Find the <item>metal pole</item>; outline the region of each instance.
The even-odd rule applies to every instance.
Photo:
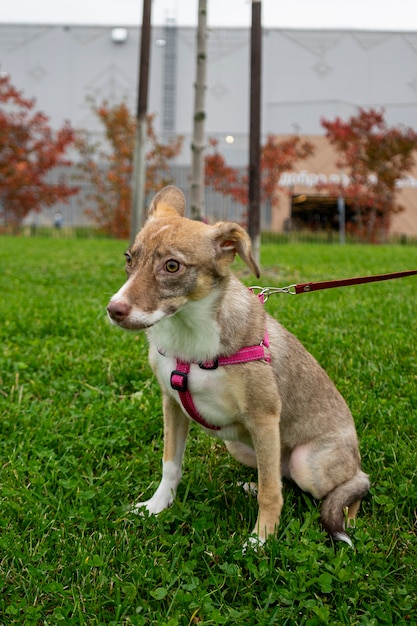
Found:
[[[345,201],[343,195],[340,195],[337,199],[337,203],[339,218],[339,240],[340,244],[344,244],[346,239],[345,236]]]
[[[248,229],[252,244],[254,258],[259,264],[260,250],[260,141],[261,119],[261,0],[252,0],[251,52],[250,85],[250,135],[249,158],[249,204]]]
[[[146,177],[145,150],[146,142],[146,122],[148,95],[148,85],[150,46],[151,22],[151,0],[143,0],[143,13],[141,35],[141,42],[139,68],[138,97],[137,104],[135,146],[133,164],[131,227],[130,239],[133,241],[144,220],[145,185]]]

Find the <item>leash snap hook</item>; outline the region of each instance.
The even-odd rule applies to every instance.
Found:
[[[296,286],[297,285],[293,284],[285,287],[269,287],[253,286],[249,289],[254,290],[259,290],[258,297],[264,298],[263,299],[264,304],[269,299],[270,295],[277,293],[283,293],[292,295],[296,295]]]

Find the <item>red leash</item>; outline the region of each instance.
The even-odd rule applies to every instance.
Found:
[[[272,293],[287,293],[294,295],[333,288],[382,281],[396,279],[417,274],[417,270],[408,270],[410,271],[405,271],[393,273],[359,277],[319,282],[312,282],[300,284],[294,284],[287,287],[280,288],[266,287],[252,287],[252,289],[260,289],[260,295],[263,295],[266,301]]]

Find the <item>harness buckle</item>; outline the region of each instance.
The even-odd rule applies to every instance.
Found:
[[[182,372],[177,370],[171,371],[170,381],[171,387],[175,390],[181,392],[186,392],[188,388],[188,376],[186,372]]]

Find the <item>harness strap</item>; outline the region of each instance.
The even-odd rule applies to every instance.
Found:
[[[178,392],[182,405],[191,418],[202,426],[208,429],[219,431],[222,427],[209,424],[198,411],[194,403],[188,387],[188,375],[190,371],[191,363],[176,359],[176,369],[171,373],[170,382],[172,388]],[[269,345],[269,339],[266,329],[262,343],[258,345],[243,348],[233,355],[226,357],[220,357],[214,361],[199,363],[201,369],[211,370],[221,366],[245,363],[258,360],[263,360],[270,363],[270,355],[265,350]]]
[[[269,339],[267,331],[265,330],[264,336],[262,344],[243,348],[231,356],[225,357],[220,357],[214,361],[208,361],[199,364],[200,368],[205,369],[215,369],[219,366],[231,365],[235,364],[246,363],[251,361],[260,360],[270,361],[269,353],[265,353],[264,347],[269,348]]]
[[[209,424],[198,411],[193,401],[192,396],[188,388],[188,374],[190,370],[190,363],[184,362],[177,359],[176,364],[176,369],[171,374],[170,382],[173,389],[178,391],[179,397],[184,408],[191,418],[205,428],[218,431],[221,427]]]

